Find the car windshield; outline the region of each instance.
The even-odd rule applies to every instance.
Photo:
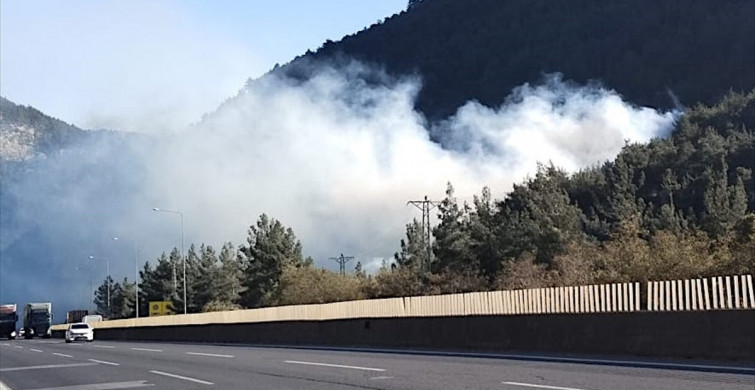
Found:
[[[73,324],[72,326],[71,324],[71,329],[88,329],[90,328],[88,324]]]

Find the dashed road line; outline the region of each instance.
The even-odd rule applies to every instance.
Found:
[[[30,348],[30,351],[39,352],[43,352],[42,350]]]
[[[111,349],[116,347],[113,346],[107,345],[93,345],[93,347],[98,348],[107,348]]]
[[[72,358],[73,356],[71,355],[59,353],[53,353],[51,354],[63,357],[67,357]]]
[[[92,359],[88,359],[88,360],[96,363],[110,365],[117,366],[121,365],[118,363],[111,362],[105,361]]]
[[[345,365],[334,364],[313,362],[299,361],[286,360],[285,363],[292,364],[307,365],[329,367],[340,368],[360,370],[368,371],[372,371],[383,372],[387,370],[378,368],[365,367]]]
[[[18,348],[21,349],[24,347],[20,346],[14,346],[14,348]]]
[[[371,377],[370,380],[385,380],[395,378],[392,376],[377,376],[375,377]]]
[[[0,372],[20,371],[27,370],[45,369],[64,368],[72,367],[91,366],[96,365],[96,363],[73,363],[71,364],[45,365],[35,366],[12,367],[4,368],[0,368]]]
[[[163,350],[157,349],[139,348],[130,348],[133,350],[139,351],[156,352],[163,352]]]
[[[155,374],[156,374],[175,378],[193,382],[208,385],[214,385],[214,383],[212,382],[202,380],[194,378],[178,375],[164,372],[160,371],[156,371],[152,370],[154,371],[148,371]]]
[[[153,386],[155,385],[146,382],[146,380],[139,380],[141,381],[121,382],[99,383],[93,384],[73,385],[71,386],[55,387],[39,389],[34,390],[103,390],[122,389],[142,387]]]
[[[185,352],[186,354],[191,355],[205,356],[214,357],[230,358],[234,358],[236,356],[231,355],[217,354],[208,353],[190,352]]]
[[[546,385],[542,385],[526,383],[512,382],[501,382],[504,384],[515,386],[534,388],[546,389],[553,390],[586,390],[582,389],[567,387],[554,386]]]

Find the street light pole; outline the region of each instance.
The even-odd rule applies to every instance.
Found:
[[[91,261],[94,257],[90,256],[90,263],[88,264],[89,272],[89,294],[86,295],[90,297],[86,299],[93,299],[89,302],[87,306],[93,306],[93,301],[94,301],[93,296],[94,296],[93,285],[93,274],[92,276],[93,270],[92,261]],[[91,296],[88,295],[91,294]]]
[[[187,314],[187,291],[186,268],[186,260],[184,256],[184,214],[180,211],[163,209],[159,208],[153,208],[153,211],[158,212],[164,212],[168,213],[177,214],[180,216],[181,230],[181,252],[180,254],[183,265],[183,294],[184,314]]]
[[[138,262],[138,242],[134,239],[134,255],[135,277],[134,281],[135,287],[135,317],[139,319],[139,285]],[[119,237],[113,237],[112,239],[115,241],[119,240]]]

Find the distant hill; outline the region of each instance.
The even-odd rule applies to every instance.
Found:
[[[33,107],[18,105],[0,96],[0,161],[21,161],[28,160],[38,155],[53,152],[74,141],[78,141],[89,135],[86,131],[55,118],[46,115]]]
[[[635,104],[667,109],[679,103],[687,107],[699,102],[709,104],[717,102],[730,90],[746,92],[755,86],[755,2],[750,0],[617,0],[607,1],[585,0],[556,1],[548,0],[415,0],[409,11],[402,12],[338,42],[327,41],[319,50],[302,56],[277,70],[299,77],[306,76],[306,61],[336,58],[343,55],[383,66],[391,74],[419,74],[425,82],[416,104],[430,119],[441,119],[451,114],[466,101],[477,100],[492,107],[500,104],[513,88],[526,82],[538,82],[545,73],[561,72],[565,79],[582,83],[598,81],[615,90]]]

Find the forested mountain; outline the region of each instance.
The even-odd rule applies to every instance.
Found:
[[[628,142],[615,159],[572,173],[543,161],[536,175],[523,180],[498,199],[486,187],[469,203],[458,200],[451,182],[434,215],[431,242],[426,241],[420,221],[410,223],[393,259],[374,275],[365,274],[358,262],[354,274],[345,276],[316,267],[292,229],[264,213],[249,227],[247,241],[239,246],[225,241],[221,247],[189,242],[185,253],[176,249],[140,266],[140,301],[171,300],[181,308],[183,275],[174,275],[185,254],[188,311],[193,312],[250,307],[511,288],[694,277],[755,272],[755,0],[745,0],[571,0],[413,0],[408,10],[337,42],[332,42],[270,71],[287,85],[310,78],[318,63],[346,64],[354,59],[383,68],[389,76],[415,75],[423,81],[415,106],[429,118],[428,132],[470,100],[495,108],[520,84],[540,81],[544,74],[559,73],[581,85],[599,83],[619,92],[630,104],[664,108],[683,106],[684,111],[670,136],[643,144]],[[118,134],[102,132],[97,136],[2,99],[0,123],[3,166],[2,204],[3,264],[20,273],[28,268],[48,272],[44,280],[57,280],[63,266],[49,267],[49,253],[80,255],[95,233],[123,224],[118,210],[149,210],[167,193],[210,187],[218,190],[192,205],[202,207],[238,197],[222,198],[224,192],[245,187],[224,187],[214,180],[219,170],[206,177],[187,168],[174,177],[154,168],[157,162],[180,165],[186,142],[171,150],[174,138],[128,141]],[[132,317],[136,291],[132,281],[107,279],[95,294],[98,310],[112,317]],[[199,162],[222,160],[234,183],[255,181],[266,161],[232,160],[234,149],[208,141]],[[261,131],[267,121],[244,110],[242,98],[225,102],[230,121],[218,120],[217,133],[236,124],[239,133]],[[233,132],[234,140],[249,155],[261,154],[253,141]],[[355,75],[374,85],[385,81],[379,71]],[[293,121],[305,128],[308,112],[298,112]],[[217,225],[198,219],[192,222],[197,231]],[[283,154],[274,158],[276,166],[290,163]],[[55,158],[29,159],[66,149]],[[9,180],[8,167],[22,167]],[[261,184],[254,191],[280,191]],[[108,288],[116,304],[107,305]],[[320,226],[333,226],[332,221],[317,221]],[[200,124],[193,135],[207,129]]]
[[[430,119],[445,118],[467,101],[476,100],[490,107],[499,105],[513,88],[526,82],[539,82],[544,73],[561,72],[565,78],[582,84],[596,81],[618,91],[627,100],[639,105],[663,108],[674,107],[679,102],[688,107],[699,102],[713,104],[730,90],[747,92],[755,85],[755,2],[748,0],[666,0],[648,1],[626,0],[599,1],[593,0],[555,1],[547,0],[427,0],[415,3],[410,9],[336,42],[328,41],[314,53],[308,53],[280,69],[288,74],[307,77],[307,61],[339,57],[352,58],[383,66],[391,74],[418,74],[424,83],[416,104]]]
[[[752,273],[755,269],[755,182],[752,176],[755,165],[755,94],[754,90],[746,94],[731,94],[714,106],[697,106],[686,113],[671,136],[644,144],[627,144],[615,160],[570,175],[554,166],[542,166],[536,176],[518,185],[503,199],[493,200],[486,189],[470,205],[458,204],[450,184],[439,213],[440,224],[434,228],[434,272],[470,272],[499,286],[566,285],[599,281],[640,281],[722,274]],[[425,253],[411,251],[411,241],[422,241],[409,226],[403,252],[396,257],[411,267],[418,262],[427,261]]]
[[[730,94],[714,106],[699,105],[686,112],[671,136],[644,144],[627,144],[616,159],[571,175],[552,165],[542,165],[535,176],[517,185],[501,199],[494,199],[487,187],[469,203],[457,201],[451,182],[437,210],[438,221],[432,230],[431,255],[420,222],[409,223],[393,265],[386,264],[376,275],[366,275],[358,262],[354,274],[343,275],[314,266],[312,259],[304,259],[302,246],[291,229],[263,214],[249,229],[247,242],[235,249],[231,243],[224,244],[219,255],[210,245],[190,246],[187,263],[189,312],[193,312],[388,297],[426,295],[502,289],[578,285],[599,283],[677,279],[755,273],[755,184],[752,173],[755,168],[755,89],[747,94]],[[141,301],[171,299],[177,309],[183,306],[180,290],[170,283],[170,268],[181,261],[177,248],[169,255],[163,254],[152,267],[148,262],[141,272]],[[133,287],[125,280],[114,285],[113,294],[133,303]],[[101,312],[105,313],[107,281],[100,286],[96,301]],[[116,316],[130,316],[129,307],[119,307]]]
[[[21,161],[30,159],[38,155],[57,151],[69,143],[78,141],[87,136],[85,131],[60,120],[48,116],[33,107],[18,105],[0,96],[0,160],[7,161]]]

